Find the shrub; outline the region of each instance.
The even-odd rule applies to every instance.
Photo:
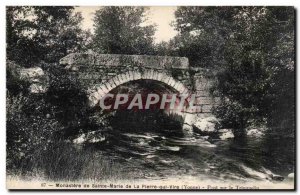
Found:
[[[60,124],[61,123],[64,127],[64,131],[67,136],[69,135],[76,134],[81,127],[87,127],[90,123],[89,118],[89,114],[90,110],[87,104],[87,95],[83,89],[84,89],[81,84],[77,77],[63,68],[56,64],[52,64],[45,68],[48,75],[50,83],[49,84],[49,88],[45,96],[45,101],[51,105],[53,110],[52,111],[54,116]]]
[[[42,151],[46,150],[49,143],[53,142],[53,136],[55,132],[59,131],[59,126],[56,120],[50,117],[44,111],[45,102],[40,98],[32,95],[27,97],[22,94],[16,96],[12,96],[8,91],[7,96],[7,163],[7,168],[13,171],[19,170],[20,172],[32,170],[33,166],[34,159],[37,155],[41,155]]]

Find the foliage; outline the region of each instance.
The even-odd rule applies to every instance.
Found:
[[[7,58],[25,67],[29,67],[37,65],[42,61],[49,62],[56,62],[69,53],[83,49],[84,34],[79,25],[82,19],[81,15],[77,13],[73,14],[73,7],[61,6],[8,6],[6,11],[7,15],[6,31],[7,47]]]
[[[173,24],[174,28],[180,33],[172,39],[169,44],[169,48],[174,51],[176,55],[188,57],[190,62],[191,66],[212,68],[220,66],[224,61],[224,45],[232,30],[232,16],[237,12],[238,8],[232,7],[179,7],[175,12],[176,21]]]
[[[294,129],[294,44],[294,9],[291,7],[179,7],[175,14],[176,18],[174,26],[181,33],[168,44],[163,43],[168,48],[164,50],[160,48],[160,51],[167,53],[177,52],[180,56],[186,56],[190,58],[193,66],[207,67],[218,71],[217,78],[217,84],[214,89],[214,93],[221,97],[222,102],[215,111],[216,115],[223,119],[223,125],[232,128],[243,129],[252,123],[258,123],[266,124],[273,129],[290,130]]]
[[[9,88],[7,91],[7,148],[8,160],[7,165],[10,170],[21,170],[32,172],[31,168],[44,166],[42,161],[45,160],[42,156],[47,155],[53,144],[55,145],[57,140],[62,140],[77,133],[82,129],[90,129],[86,127],[94,123],[89,119],[90,113],[86,103],[86,95],[82,90],[78,81],[70,74],[63,69],[53,64],[48,65],[43,67],[50,78],[49,89],[45,94],[39,94],[23,93],[15,88],[13,88],[14,96]]]
[[[80,14],[73,14],[73,7],[10,6],[7,10],[7,119],[7,166],[9,171],[16,171],[33,173],[33,169],[42,169],[50,179],[57,179],[62,178],[66,175],[71,178],[77,177],[84,162],[81,155],[76,149],[66,145],[65,139],[78,133],[82,130],[86,131],[106,125],[107,116],[98,111],[90,110],[87,105],[87,96],[76,76],[58,65],[57,61],[68,53],[85,50],[91,45],[91,33],[82,31],[78,26],[82,19]],[[134,51],[148,52],[152,45],[153,26],[138,27],[143,22],[142,18],[145,8],[137,9],[121,8],[119,12],[125,14],[130,25],[124,27],[131,29],[123,29],[123,33],[132,31],[136,35],[140,34],[140,39],[135,39],[131,33],[122,38],[129,47],[121,48],[128,52],[130,47]],[[43,94],[32,94],[28,92],[29,82],[20,79],[20,69],[32,66],[40,66],[46,74],[49,81],[49,87],[47,92]],[[67,163],[70,157],[76,161],[75,163]],[[68,172],[66,166],[72,170]],[[127,44],[128,40],[133,45]],[[65,149],[70,151],[64,153]]]
[[[44,68],[46,73],[49,77],[49,86],[48,90],[44,95],[45,101],[51,104],[51,112],[54,116],[64,127],[64,131],[67,135],[71,135],[77,132],[82,127],[89,125],[90,120],[88,119],[90,110],[87,104],[87,95],[78,78],[67,70],[57,64],[51,64]]]
[[[8,91],[7,96],[7,117],[6,121],[7,127],[7,167],[11,169],[16,168],[20,168],[26,166],[34,161],[37,153],[41,154],[40,153],[46,150],[48,145],[53,141],[53,137],[54,133],[60,130],[60,127],[56,120],[51,117],[46,111],[47,111],[45,103],[42,99],[33,95],[27,97],[20,94],[16,96],[12,96]]]
[[[184,32],[176,36],[168,42],[164,42],[160,43],[155,46],[155,51],[157,55],[180,56],[189,58],[189,63],[193,66],[203,67],[207,67],[216,66],[213,63],[216,59],[214,55],[214,47],[211,42],[208,34],[204,34],[204,33],[200,36],[186,32]]]
[[[146,25],[146,20],[145,14],[147,10],[145,7],[135,7],[127,6],[123,7],[119,6],[107,6],[100,9],[96,11],[94,20],[95,34],[93,38],[93,49],[97,52],[101,53],[116,54],[149,54],[153,53],[153,36],[156,28],[152,25]]]
[[[293,117],[294,98],[294,76],[293,63],[294,47],[293,49],[294,16],[293,9],[289,8],[267,8],[247,7],[240,10],[240,12],[235,16],[236,20],[235,25],[237,31],[233,33],[231,38],[226,43],[225,57],[226,63],[223,68],[218,77],[218,89],[220,96],[238,102],[242,106],[235,112],[246,122],[249,120],[264,121],[268,121],[268,126],[274,129],[282,122],[286,120],[291,121]],[[285,98],[292,98],[288,102],[282,98],[288,90],[291,96]],[[243,122],[238,123],[241,129],[248,126]],[[286,107],[279,110],[278,105],[280,108],[283,103]],[[248,110],[252,111],[245,115],[243,113]],[[231,109],[226,106],[222,108],[228,110]],[[281,84],[285,82],[285,87]],[[289,75],[282,74],[284,72]],[[219,116],[223,116],[222,112]],[[292,121],[290,128],[292,128]]]

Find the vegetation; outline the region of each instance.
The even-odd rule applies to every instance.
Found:
[[[86,174],[91,174],[98,179],[110,179],[114,174],[123,177],[118,164],[112,169],[110,159],[105,159],[100,153],[96,158],[93,151],[84,152],[77,150],[72,144],[67,142],[68,138],[89,130],[103,129],[107,124],[108,118],[100,111],[88,109],[86,95],[77,79],[58,65],[58,60],[71,52],[84,52],[89,49],[100,53],[169,55],[188,57],[192,66],[207,68],[218,72],[213,93],[221,98],[221,104],[215,109],[215,113],[222,121],[222,127],[235,129],[237,134],[241,134],[249,126],[266,126],[275,135],[283,135],[294,136],[295,126],[295,56],[294,52],[295,32],[295,10],[291,7],[179,7],[175,13],[176,20],[172,25],[180,33],[168,42],[154,44],[155,25],[146,25],[147,8],[141,7],[105,7],[97,10],[94,19],[95,32],[92,34],[81,29],[80,24],[82,18],[79,13],[74,13],[74,7],[14,6],[8,6],[7,11],[6,37],[7,41],[7,89],[6,93],[7,115],[7,167],[9,171],[16,171],[20,175],[42,171],[48,179],[62,179],[67,174],[69,179],[76,179]],[[33,94],[28,92],[29,82],[20,79],[19,70],[24,68],[40,66],[49,78],[49,88],[45,94]],[[93,159],[99,163],[93,164],[92,173],[85,173],[82,166],[88,159]],[[101,170],[101,176],[97,175],[95,170]],[[74,158],[74,163],[68,160]],[[64,169],[67,165],[71,169]]]
[[[134,7],[126,6],[124,7],[108,6],[100,9],[96,11],[94,21],[95,33],[93,39],[92,49],[99,53],[128,54],[150,54],[154,52],[153,45],[154,38],[153,38],[155,31],[155,26],[151,25],[145,25],[146,20],[147,22],[146,13],[147,9],[144,7]]]
[[[167,44],[167,52],[176,54],[189,57],[193,66],[207,67],[214,70],[218,70],[217,81],[214,93],[221,97],[221,104],[215,111],[216,115],[222,119],[223,126],[227,128],[232,128],[236,130],[243,130],[247,127],[256,124],[266,125],[273,131],[283,134],[287,133],[292,134],[295,128],[294,79],[294,25],[295,20],[294,15],[294,9],[291,7],[181,7],[175,12],[176,18],[175,28],[181,33]]]
[[[7,158],[7,165],[8,171],[14,171],[19,170],[21,175],[31,173],[35,170],[47,170],[46,165],[50,165],[46,158],[58,161],[61,157],[54,159],[52,154],[49,154],[49,150],[56,145],[64,146],[61,140],[65,139],[69,136],[73,136],[85,126],[89,125],[89,116],[86,101],[86,95],[81,89],[79,84],[76,79],[69,74],[65,70],[58,66],[58,60],[69,53],[77,51],[85,51],[85,41],[86,33],[78,27],[82,19],[79,13],[73,14],[74,7],[68,7],[11,6],[7,8],[7,93]],[[47,92],[43,94],[33,94],[28,91],[30,83],[20,77],[20,69],[37,66],[41,67],[48,78],[49,84]]]
[[[81,14],[77,13],[73,14],[74,7],[58,6],[8,6],[6,11],[7,15],[6,20],[7,58],[25,67],[39,66],[42,61],[49,62],[56,62],[61,58],[67,55],[68,53],[77,51],[83,49],[86,35],[84,31],[80,29],[79,25],[82,20]]]

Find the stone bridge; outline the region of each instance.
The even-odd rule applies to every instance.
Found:
[[[200,118],[209,116],[217,100],[210,95],[210,89],[214,81],[214,73],[207,69],[195,68],[190,66],[187,58],[183,57],[158,56],[140,55],[99,54],[96,53],[73,53],[66,56],[60,60],[60,64],[70,71],[77,77],[88,94],[89,104],[92,107],[97,106],[101,98],[105,96],[109,92],[115,88],[130,81],[145,80],[151,80],[163,83],[165,85],[174,89],[178,94],[196,93],[196,104],[201,108],[196,111],[192,111],[188,109],[184,110],[181,115],[183,120],[183,129],[188,131],[192,129],[192,125],[196,117]]]

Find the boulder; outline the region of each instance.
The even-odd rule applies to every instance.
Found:
[[[28,81],[31,85],[29,87],[30,94],[31,93],[45,93],[47,90],[48,86],[47,79],[48,81],[47,77],[44,72],[40,67],[34,67],[30,68],[24,68],[20,70],[20,79],[21,79]]]
[[[187,113],[184,120],[183,129],[186,136],[191,136],[193,131],[193,125],[195,122],[196,118],[194,114],[191,114]]]
[[[86,140],[86,136],[87,135],[83,134],[81,135],[75,139],[73,141],[74,144],[83,144]]]
[[[20,75],[21,79],[30,79],[28,80],[39,78],[37,77],[41,77],[45,75],[43,70],[39,67],[33,67],[31,68],[25,68],[20,70]]]
[[[256,129],[250,129],[246,130],[246,132],[247,136],[251,137],[262,138],[260,137],[264,136],[264,132],[263,129],[259,129],[255,128]]]
[[[45,93],[47,90],[47,86],[43,84],[35,83],[34,83],[30,85],[29,88],[30,93]]]
[[[211,117],[202,118],[198,118],[195,123],[194,126],[194,127],[198,128],[201,132],[208,133],[216,132],[216,124],[219,122],[216,117],[210,116]]]
[[[234,138],[233,130],[231,129],[220,129],[219,132],[219,136],[221,140],[226,140],[227,139]]]

